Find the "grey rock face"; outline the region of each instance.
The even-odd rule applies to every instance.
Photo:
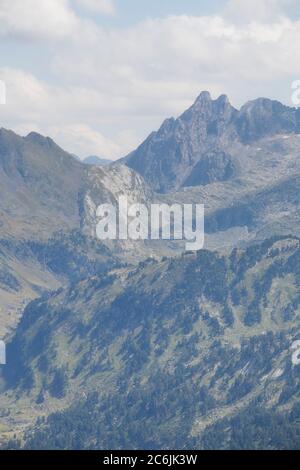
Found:
[[[184,181],[184,186],[192,186],[205,185],[211,183],[215,181],[225,181],[231,178],[235,171],[235,165],[232,160],[231,156],[220,150],[212,151],[204,155],[204,158],[199,161],[194,167],[192,172],[185,182]]]
[[[157,132],[153,132],[137,149],[125,158],[127,165],[140,173],[152,187],[156,191],[165,193],[186,186],[203,185],[218,181],[225,181],[238,175],[237,169],[240,161],[231,157],[231,149],[240,144],[247,146],[255,144],[259,139],[280,134],[300,133],[300,113],[297,109],[287,107],[276,101],[262,98],[249,102],[242,107],[240,111],[231,106],[227,97],[223,94],[216,100],[212,100],[208,92],[202,92],[193,105],[177,119],[172,118],[165,121]]]
[[[278,102],[263,98],[258,99],[247,103],[241,108],[235,123],[239,135],[242,141],[246,143],[251,143],[263,137],[284,133],[300,133],[300,115],[299,110],[287,107]]]
[[[231,124],[238,112],[230,104],[226,96],[222,96],[217,100],[212,100],[208,92],[202,92],[192,107],[185,112],[176,120],[172,118],[165,121],[157,132],[152,133],[138,149],[127,157],[127,164],[141,174],[157,192],[165,192],[182,187],[191,177],[191,181],[209,182],[214,180],[215,175],[210,175],[209,164],[200,165],[200,171],[204,170],[207,165],[209,171],[201,175],[192,176],[193,169],[197,175],[199,171],[198,163],[205,159],[205,155],[219,147],[218,142],[222,140],[224,136],[231,133],[232,129]],[[226,175],[226,171],[220,171],[222,180]]]

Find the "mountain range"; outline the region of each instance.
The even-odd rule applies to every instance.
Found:
[[[0,444],[5,448],[101,448],[114,449],[137,448],[298,448],[300,443],[299,368],[291,363],[291,344],[299,339],[300,291],[299,253],[300,227],[300,111],[262,97],[235,110],[225,95],[214,100],[204,91],[191,107],[178,118],[168,119],[135,150],[118,162],[103,166],[81,162],[55,144],[53,140],[35,133],[22,137],[9,130],[0,129],[0,338],[7,342],[7,365],[0,367]],[[184,243],[176,241],[117,241],[101,242],[95,238],[96,208],[101,203],[116,203],[121,194],[126,194],[130,202],[201,203],[205,205],[205,249],[196,253],[184,252]]]

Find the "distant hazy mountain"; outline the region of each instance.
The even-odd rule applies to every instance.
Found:
[[[107,159],[101,158],[97,156],[89,156],[83,160],[83,163],[90,165],[103,166],[105,166],[110,164],[114,161]]]
[[[157,132],[153,132],[139,147],[125,158],[127,165],[140,173],[155,191],[166,192],[188,186],[206,185],[215,182],[234,180],[244,175],[246,170],[243,163],[243,152],[249,153],[249,148],[256,155],[260,140],[277,135],[291,135],[300,133],[300,110],[287,107],[276,101],[262,98],[249,102],[242,107],[239,111],[232,106],[226,96],[222,95],[216,100],[212,100],[208,92],[202,92],[193,105],[177,119],[172,118],[165,121]]]

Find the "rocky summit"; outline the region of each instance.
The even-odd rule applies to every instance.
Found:
[[[153,132],[137,149],[129,154],[125,159],[126,164],[141,174],[154,190],[165,193],[187,186],[206,185],[215,182],[234,180],[244,174],[245,169],[241,160],[235,154],[238,147],[240,154],[249,149],[255,153],[261,139],[270,138],[276,135],[294,135],[300,133],[300,110],[287,107],[276,101],[260,98],[247,103],[239,110],[235,109],[230,103],[226,95],[222,95],[214,101],[207,91],[201,93],[192,106],[176,119],[172,118],[165,121],[157,132]]]

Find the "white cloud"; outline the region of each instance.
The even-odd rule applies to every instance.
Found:
[[[45,81],[38,80],[34,75],[14,68],[0,70],[0,79],[7,81],[7,105],[0,108],[1,124],[20,129],[33,126],[57,139],[59,144],[79,155],[98,154],[112,159],[126,154],[167,116],[177,114],[184,110],[203,89],[211,90],[213,97],[226,92],[236,106],[249,99],[264,95],[289,101],[292,81],[299,79],[298,50],[300,39],[300,22],[292,19],[275,6],[284,3],[274,0],[262,0],[254,5],[255,0],[251,0],[252,9],[257,7],[258,20],[251,15],[249,0],[238,1],[230,0],[223,16],[196,17],[183,15],[145,21],[126,29],[103,29],[93,23],[87,25],[73,13],[67,0],[50,0],[50,2],[60,2],[71,16],[66,15],[74,26],[68,38],[52,49],[49,65],[44,74],[51,73],[51,85]],[[230,14],[230,7],[236,13],[245,11],[246,15],[242,21],[237,20]],[[274,15],[271,19],[265,15],[265,7],[270,5],[272,1]],[[22,24],[21,18],[14,18],[15,24]],[[80,21],[80,34],[77,29],[76,21]],[[0,6],[7,2],[0,1]]]
[[[279,17],[286,16],[291,9],[299,7],[299,0],[228,0],[223,11],[224,16],[239,23],[255,21],[263,21],[268,23]]]
[[[76,154],[81,158],[90,155],[104,156],[110,159],[114,158],[121,153],[120,146],[105,137],[99,132],[91,128],[84,123],[74,123],[76,124],[67,125],[63,127],[59,126],[51,126],[48,131],[58,143],[60,143],[72,153]]]
[[[93,123],[101,103],[101,96],[90,90],[71,88],[67,89],[49,85],[38,80],[32,75],[16,69],[2,68],[0,74],[8,89],[6,105],[0,108],[0,120],[8,123],[18,133],[25,135],[31,131],[35,131],[44,135],[48,135],[55,139],[57,143],[70,152],[82,157],[92,154],[104,155],[109,158],[115,158],[122,155],[124,147],[129,150],[123,135],[119,135],[122,146],[101,134],[99,130],[94,129],[86,123],[80,122],[80,117],[87,117],[86,121]],[[92,101],[95,107],[93,112],[89,106]]]
[[[269,88],[273,80],[287,80],[291,76],[298,74],[298,46],[300,38],[300,23],[282,16],[272,23],[254,22],[244,25],[239,25],[220,17],[203,17],[175,16],[164,19],[149,20],[127,30],[102,31],[98,30],[94,45],[88,52],[83,41],[74,54],[69,49],[68,54],[56,54],[54,61],[54,70],[61,76],[76,77],[77,82],[96,89],[104,95],[103,104],[108,102],[108,107],[101,108],[110,114],[115,112],[139,115],[156,115],[171,112],[177,112],[203,88],[208,88],[214,93],[228,92],[237,103],[246,99],[249,91],[246,87],[250,82],[256,89],[265,88],[265,93],[269,95]],[[245,90],[239,96],[236,91],[243,86]]]
[[[3,36],[32,39],[41,38],[64,38],[74,34],[78,29],[80,21],[70,7],[68,0],[0,0],[0,36]]]
[[[103,14],[110,15],[114,15],[116,12],[115,4],[114,4],[113,0],[75,0],[75,2],[79,5],[89,10]]]

